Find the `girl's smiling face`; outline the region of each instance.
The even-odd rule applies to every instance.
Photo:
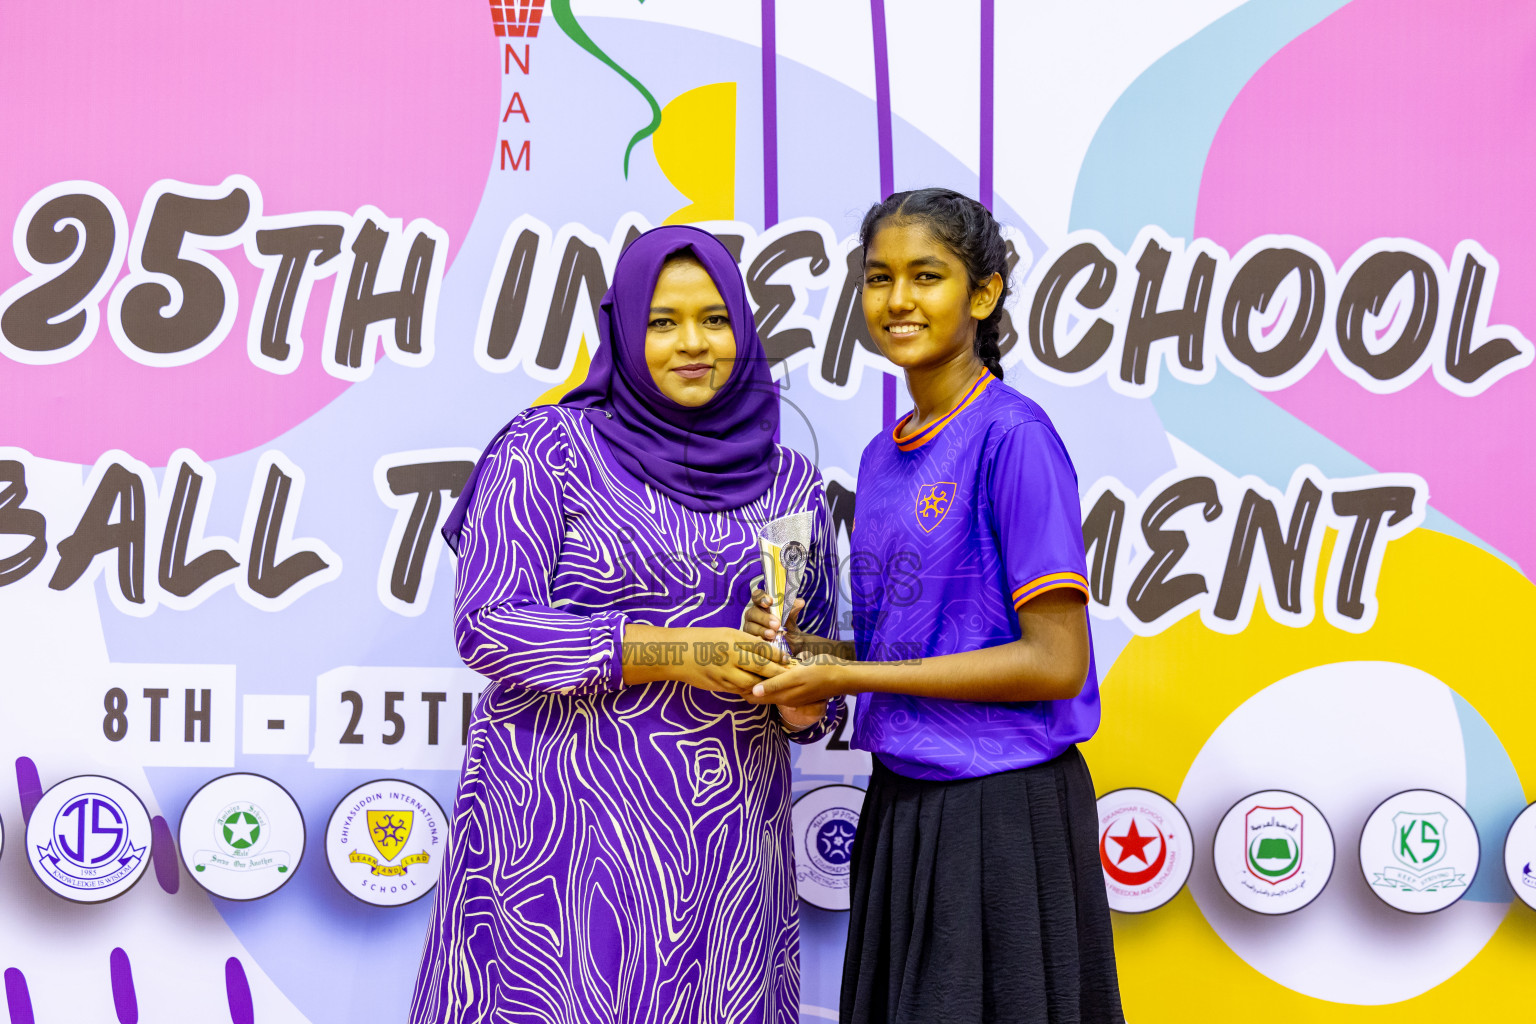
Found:
[[[663,394],[683,407],[696,408],[708,403],[729,378],[736,353],[736,343],[726,304],[704,265],[689,257],[668,260],[661,269],[652,299],[645,339],[645,358],[654,382]]]
[[[1003,282],[998,274],[972,288],[964,262],[941,243],[917,220],[892,218],[878,228],[865,253],[862,304],[869,333],[887,359],[906,370],[929,367],[972,356],[977,322],[990,315],[999,298]]]

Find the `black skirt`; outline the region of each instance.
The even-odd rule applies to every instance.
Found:
[[[913,780],[890,771],[876,760],[854,844],[850,922],[841,993],[842,1024],[1119,1024],[1123,1023],[1107,897],[1097,850],[1097,815],[1092,780],[1076,746],[1051,761],[1021,769],[953,782]]]

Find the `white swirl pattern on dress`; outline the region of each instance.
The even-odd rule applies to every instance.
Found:
[[[758,564],[756,536],[761,522],[810,507],[818,512],[804,589],[806,629],[825,634],[836,624],[837,557],[818,472],[802,455],[778,446],[775,484],[751,505],[725,513],[695,513],[615,466],[585,417],[602,414],[547,405],[522,413],[492,450],[466,519],[456,577],[455,632],[464,661],[492,682],[475,707],[447,853],[412,1006],[411,1022],[791,1024],[798,1019],[797,897],[789,829],[790,773],[788,740],[770,709],[675,682],[623,686],[620,648],[625,620],[668,626],[740,626]],[[833,700],[823,721],[793,738],[813,742],[842,719],[842,702]]]

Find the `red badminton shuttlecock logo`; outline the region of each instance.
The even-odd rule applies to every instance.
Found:
[[[491,0],[490,6],[495,33],[499,37],[532,38],[537,36],[546,0]]]

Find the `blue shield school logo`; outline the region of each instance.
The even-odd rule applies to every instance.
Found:
[[[930,533],[938,526],[947,513],[957,490],[957,484],[951,480],[923,485],[919,490],[916,502],[915,511],[918,522],[925,532]]]

